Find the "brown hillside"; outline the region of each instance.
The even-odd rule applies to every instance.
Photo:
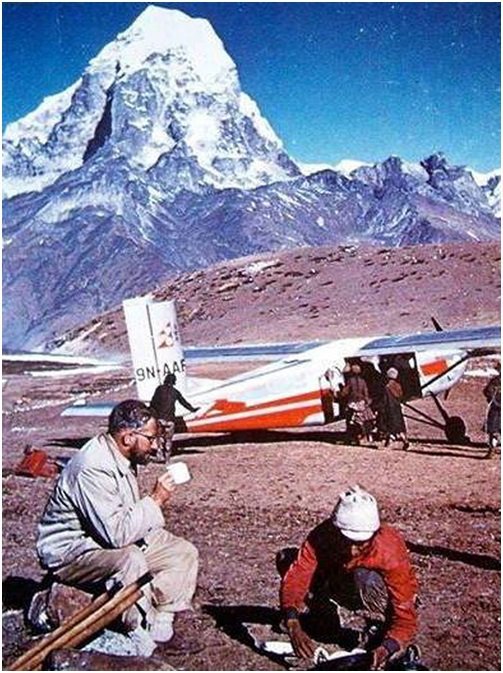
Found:
[[[184,343],[202,345],[291,341],[427,331],[432,327],[430,316],[434,316],[446,328],[500,323],[500,246],[494,243],[428,245],[399,248],[317,247],[246,257],[173,278],[157,288],[153,295],[160,299],[175,298]],[[69,352],[94,353],[102,352],[115,353],[128,351],[122,309],[97,316],[91,323],[71,332],[54,344]]]

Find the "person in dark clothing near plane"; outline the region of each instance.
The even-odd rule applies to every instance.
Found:
[[[345,404],[345,412],[348,436],[358,444],[365,437],[369,442],[371,438],[374,416],[370,406],[372,401],[370,397],[367,384],[362,375],[362,370],[361,365],[357,363],[353,363],[350,368],[350,372],[347,381],[345,385],[340,393],[340,397]]]
[[[405,421],[401,407],[401,403],[404,396],[402,387],[399,381],[399,373],[396,368],[390,367],[386,373],[388,379],[384,391],[384,395],[380,406],[379,419],[379,428],[384,440],[384,446],[388,447],[392,437],[401,441],[403,450],[407,449],[409,445],[406,433]]]
[[[488,436],[488,442],[489,446],[488,457],[491,457],[496,447],[500,444],[501,426],[501,366],[498,362],[496,366],[498,372],[497,376],[493,377],[484,388],[483,393],[488,403],[487,416],[485,426]]]
[[[167,463],[171,455],[172,443],[175,430],[175,410],[176,402],[178,402],[187,409],[192,412],[196,412],[199,407],[193,407],[183,396],[179,390],[175,388],[176,380],[176,375],[171,373],[165,377],[163,384],[157,386],[149,406],[160,423],[161,428],[160,441],[160,448],[163,460]]]

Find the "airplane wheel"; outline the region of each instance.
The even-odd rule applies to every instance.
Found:
[[[459,444],[465,443],[469,440],[466,435],[466,426],[462,418],[458,416],[452,416],[447,419],[444,429],[445,435],[447,439],[450,443]]]

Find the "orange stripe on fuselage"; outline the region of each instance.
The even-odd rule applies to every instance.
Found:
[[[274,406],[289,404],[312,400],[320,398],[320,391],[316,390],[310,392],[282,398],[275,398],[266,402],[248,405],[244,402],[221,399],[215,401],[206,414],[212,412],[212,416],[216,410],[224,414],[245,411],[251,411],[261,409],[265,409]]]
[[[259,429],[264,429],[280,427],[296,427],[304,425],[308,416],[321,411],[321,404],[312,404],[301,408],[293,409],[287,409],[280,411],[260,414],[252,417],[234,418],[228,417],[219,421],[217,416],[214,421],[206,423],[198,423],[197,426],[192,426],[190,421],[186,422],[189,432],[222,432],[238,430]]]
[[[230,402],[226,409],[225,400],[219,400],[204,415],[194,419],[195,423],[187,422],[189,432],[216,432],[246,429],[261,429],[276,427],[294,427],[304,425],[307,417],[314,413],[318,413],[322,410],[319,390],[283,398],[278,398],[261,403],[239,408],[236,403]],[[271,407],[285,406],[302,403],[306,403],[297,408],[288,408],[272,410]],[[264,410],[263,412],[249,416],[242,413]]]
[[[441,374],[448,369],[448,362],[444,359],[443,360],[439,360],[421,365],[421,369],[422,373],[426,376],[433,376]]]

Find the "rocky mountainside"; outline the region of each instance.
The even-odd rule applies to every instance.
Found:
[[[4,348],[39,349],[58,334],[177,273],[190,271],[240,256],[307,245],[356,244],[395,246],[452,241],[485,241],[499,238],[499,222],[496,215],[500,176],[477,180],[469,169],[451,166],[440,153],[411,166],[396,156],[373,166],[355,164],[351,171],[324,170],[305,176],[250,98],[241,89],[235,65],[207,20],[190,18],[178,11],[148,6],[135,22],[91,60],[81,78],[63,93],[47,98],[33,113],[7,127],[4,137]]]
[[[343,246],[310,247],[237,259],[206,269],[180,275],[154,289],[153,296],[159,299],[175,299],[183,343],[187,345],[207,345],[325,340],[347,337],[421,332],[433,330],[432,315],[445,328],[500,324],[500,250],[496,243],[448,243],[390,248]],[[128,353],[127,337],[122,309],[118,308],[98,316],[54,340],[49,347],[66,354],[123,357]]]

